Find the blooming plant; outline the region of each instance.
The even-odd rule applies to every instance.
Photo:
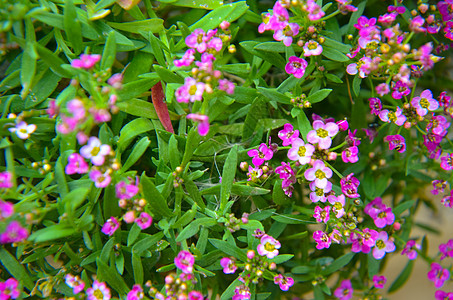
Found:
[[[0,85],[0,299],[297,299],[313,294],[315,299],[379,299],[399,289],[407,281],[416,259],[426,261],[426,282],[436,288],[435,299],[452,299],[451,268],[453,238],[439,245],[439,255],[428,256],[428,235],[437,230],[415,220],[420,206],[453,208],[453,144],[449,133],[453,116],[451,65],[453,33],[453,1],[293,0],[261,1],[168,0],[66,1],[8,0],[1,8]],[[383,276],[390,255],[407,263],[395,281]],[[411,234],[415,226],[427,231],[423,237]]]

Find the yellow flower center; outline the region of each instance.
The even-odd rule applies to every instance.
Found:
[[[318,170],[315,171],[315,177],[319,179],[323,179],[327,177],[326,176],[324,172],[318,169]]]
[[[316,130],[317,135],[322,138],[326,138],[328,135],[328,131],[324,129],[320,128]]]
[[[306,151],[306,148],[304,146],[300,146],[298,151],[298,155],[301,157],[305,155]]]
[[[275,250],[275,246],[272,244],[268,242],[264,245],[264,247],[266,251],[271,252]]]

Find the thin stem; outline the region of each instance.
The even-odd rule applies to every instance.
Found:
[[[329,19],[339,14],[340,13],[342,12],[339,10],[334,11],[336,12],[331,13],[331,14],[326,16],[322,18],[317,20],[316,22],[318,23]]]
[[[343,178],[344,176],[332,166],[328,163],[329,162],[324,161],[325,165],[329,167],[339,178]]]

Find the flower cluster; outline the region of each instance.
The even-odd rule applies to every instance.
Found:
[[[10,278],[5,281],[0,281],[0,299],[5,300],[13,299],[17,299],[20,296],[21,292],[19,288],[19,283],[16,279],[12,278]]]

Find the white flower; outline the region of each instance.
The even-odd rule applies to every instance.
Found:
[[[36,131],[37,126],[34,124],[30,124],[29,126],[26,122],[22,121],[20,123],[16,125],[16,127],[9,128],[9,131],[13,133],[16,133],[19,138],[22,139],[28,139],[30,135],[31,134]]]

